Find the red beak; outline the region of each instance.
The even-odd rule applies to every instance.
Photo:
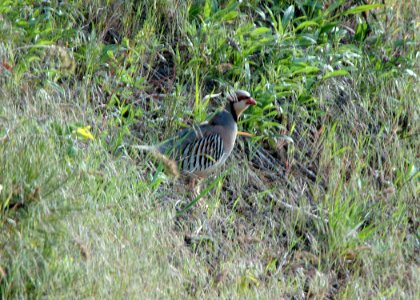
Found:
[[[246,104],[249,105],[256,105],[257,103],[255,99],[250,97],[249,100],[248,98]]]

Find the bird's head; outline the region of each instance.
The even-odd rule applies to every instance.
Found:
[[[227,98],[229,102],[227,105],[228,109],[232,114],[235,120],[236,121],[237,121],[239,117],[249,106],[258,104],[254,98],[250,97],[252,96],[246,91],[242,90],[237,90],[228,95]]]

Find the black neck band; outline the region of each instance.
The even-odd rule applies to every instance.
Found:
[[[232,115],[235,122],[237,122],[238,121],[238,117],[235,110],[234,106],[234,102],[230,102],[230,111]]]

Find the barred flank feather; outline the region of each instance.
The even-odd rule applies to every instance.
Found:
[[[215,164],[222,158],[224,151],[223,141],[220,135],[216,133],[202,138],[194,141],[194,142],[186,144],[182,152],[181,163],[181,167],[183,171],[188,172],[203,171],[211,167]]]

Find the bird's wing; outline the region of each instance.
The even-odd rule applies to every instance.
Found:
[[[173,156],[183,148],[184,148],[184,144],[188,144],[201,137],[207,134],[211,131],[210,125],[204,124],[205,125],[195,126],[191,127],[178,132],[171,138],[165,141],[158,145],[158,149],[161,153],[166,155]]]
[[[171,157],[178,162],[179,168],[182,172],[192,172],[205,170],[217,164],[222,158],[224,154],[224,145],[219,126],[214,126],[206,124],[181,131],[174,137],[166,141],[159,146],[159,151]]]

